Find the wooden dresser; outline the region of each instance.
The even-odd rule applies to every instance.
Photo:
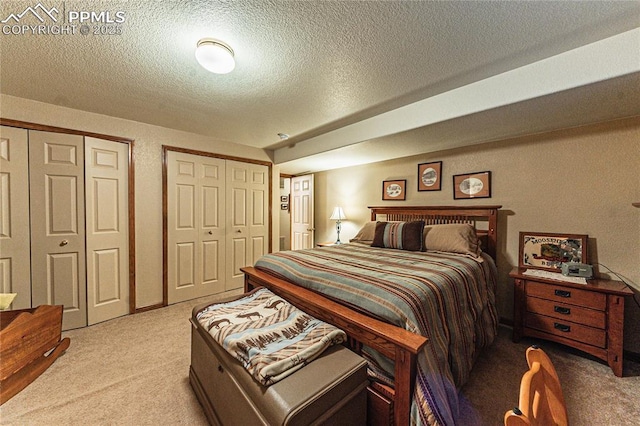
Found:
[[[598,279],[587,280],[587,284],[577,284],[523,274],[525,269],[514,268],[509,275],[514,279],[514,318],[513,341],[517,343],[523,335],[550,340],[570,346],[588,353],[607,362],[616,376],[621,377],[623,368],[623,330],[625,297],[633,295],[632,291],[624,282],[610,280]]]

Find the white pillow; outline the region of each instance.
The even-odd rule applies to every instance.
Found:
[[[358,242],[367,244],[371,244],[373,241],[375,233],[376,225],[377,222],[367,222],[359,231],[354,238],[350,239],[350,242]]]
[[[424,227],[425,251],[435,251],[450,252],[470,255],[474,257],[479,257],[481,252],[479,240],[474,227],[470,224],[442,224],[438,225],[428,225]]]

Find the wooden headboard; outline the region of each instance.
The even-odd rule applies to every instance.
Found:
[[[468,223],[474,226],[478,235],[482,242],[482,250],[496,260],[497,244],[497,226],[498,210],[503,206],[495,205],[489,206],[369,206],[371,213],[371,220],[403,221],[424,220],[426,225],[457,223]]]

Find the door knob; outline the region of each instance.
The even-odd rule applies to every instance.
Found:
[[[69,243],[68,240],[62,240],[59,245],[62,247],[67,245]]]
[[[209,235],[212,235],[213,233],[210,229],[208,232]]]
[[[239,228],[237,231],[236,229],[236,233],[241,233],[242,232]]]

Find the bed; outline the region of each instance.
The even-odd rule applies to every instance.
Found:
[[[464,382],[480,350],[492,342],[498,325],[495,307],[497,224],[499,206],[450,207],[446,206],[384,206],[371,208],[371,222],[402,223],[424,221],[425,227],[450,224],[468,224],[473,227],[482,247],[482,253],[475,259],[468,255],[439,252],[397,250],[389,248],[372,248],[357,242],[338,246],[269,254],[259,260],[254,267],[243,268],[246,292],[262,285],[305,311],[346,331],[351,349],[371,360],[371,382],[368,395],[368,419],[371,424],[454,424],[457,411],[457,390]],[[399,289],[391,296],[377,295],[378,303],[361,303],[357,297],[364,298],[376,293],[359,284],[356,290],[349,290],[347,283],[353,279],[343,271],[317,270],[329,264],[346,262],[351,274],[364,264],[364,270],[375,269],[372,265],[389,264],[392,260],[410,264],[411,272],[402,274],[400,281],[425,273],[424,262],[433,265],[448,283],[455,276],[461,276],[463,283],[472,268],[471,275],[483,277],[478,289],[466,283],[461,287],[449,286],[452,290],[437,290],[436,303],[441,308],[416,314],[414,296],[397,296]],[[399,307],[401,319],[389,317],[389,309],[380,311],[374,306],[381,304],[388,308],[408,301],[410,314],[404,315]],[[455,293],[464,300],[448,301],[442,293]],[[452,260],[459,265],[451,271],[442,272]],[[380,250],[380,257],[376,259],[370,250]],[[464,304],[476,302],[480,305],[460,308]],[[450,361],[459,352],[463,358]],[[455,335],[452,343],[442,342]],[[340,261],[343,255],[354,260]],[[397,277],[388,279],[393,284]],[[456,336],[469,330],[469,334]],[[318,275],[320,280],[312,283]]]

